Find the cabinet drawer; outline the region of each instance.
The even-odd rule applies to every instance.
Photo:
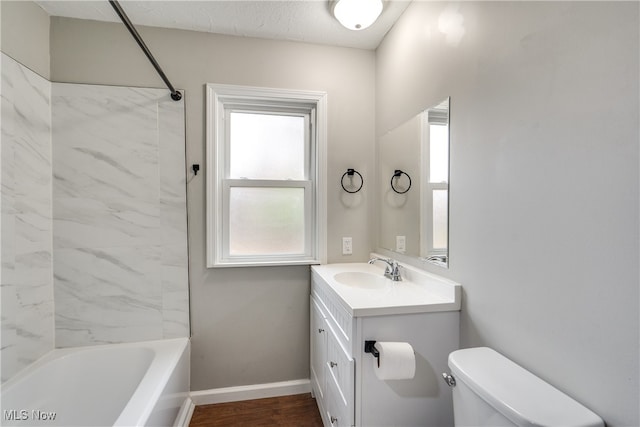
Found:
[[[355,415],[353,401],[345,402],[342,400],[342,396],[336,384],[332,379],[328,379],[327,384],[326,419],[330,422],[329,427],[350,427],[354,425]]]
[[[352,407],[355,381],[354,360],[349,356],[336,337],[331,327],[327,336],[327,362],[324,370],[328,373],[326,382],[328,387],[330,382],[334,384],[339,403],[343,406],[348,407]]]

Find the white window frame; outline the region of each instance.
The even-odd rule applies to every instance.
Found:
[[[206,147],[206,227],[207,268],[226,267],[317,264],[326,263],[326,193],[327,97],[326,92],[267,88],[229,85],[207,84]],[[303,180],[290,181],[278,180],[230,179],[229,174],[229,164],[225,120],[228,113],[238,106],[244,111],[248,108],[258,111],[278,111],[287,114],[302,115],[308,111],[311,147],[305,148],[305,161],[310,162],[308,167],[309,175]],[[305,189],[305,211],[310,213],[305,231],[305,254],[300,256],[278,255],[235,256],[229,255],[229,236],[227,224],[229,217],[228,196],[231,187],[281,187]]]
[[[449,198],[449,182],[430,182],[430,128],[431,124],[428,118],[428,111],[422,112],[421,123],[422,142],[421,151],[421,161],[423,165],[421,175],[421,186],[423,190],[421,193],[421,210],[422,214],[420,226],[421,226],[421,236],[426,237],[421,242],[421,253],[426,257],[437,255],[447,255],[449,243],[448,222],[447,223],[447,247],[443,248],[434,248],[434,242],[433,227],[434,223],[433,210],[433,193],[437,190],[446,190],[448,200]],[[447,132],[450,131],[448,122],[440,124],[447,127]]]

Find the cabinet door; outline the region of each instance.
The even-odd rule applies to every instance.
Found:
[[[318,395],[317,398],[324,399],[325,389],[325,372],[327,349],[327,329],[325,315],[315,299],[312,296],[310,307],[311,318],[310,323],[311,328],[310,333],[310,360],[311,380],[315,390]]]

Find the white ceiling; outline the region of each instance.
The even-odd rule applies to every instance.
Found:
[[[120,3],[134,25],[141,25],[181,29],[249,37],[289,40],[367,49],[375,49],[392,26],[409,4],[410,0],[385,0],[383,12],[377,21],[369,28],[359,31],[353,31],[342,27],[332,15],[329,0],[224,0],[202,1],[183,0],[163,1],[137,0],[121,0]],[[46,0],[35,1],[50,15],[102,21],[120,22],[108,0],[69,1]]]

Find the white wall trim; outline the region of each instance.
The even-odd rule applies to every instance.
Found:
[[[190,393],[191,399],[195,405],[202,405],[231,402],[273,397],[302,394],[311,392],[310,379],[301,379],[289,381],[241,386],[195,391]]]

